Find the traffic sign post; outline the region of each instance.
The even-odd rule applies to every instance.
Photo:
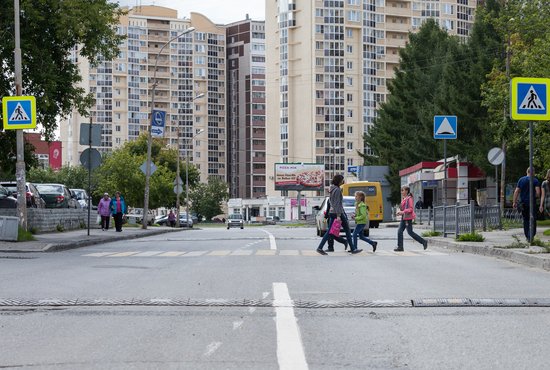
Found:
[[[487,156],[488,160],[491,164],[495,166],[495,197],[497,200],[497,204],[498,202],[498,166],[502,164],[505,158],[505,156],[504,151],[500,148],[496,147],[494,148],[493,148],[489,151]]]
[[[434,139],[443,139],[444,153],[444,186],[443,215],[443,236],[446,237],[446,228],[447,184],[447,154],[446,139],[457,139],[457,116],[453,116],[435,115],[434,118]]]
[[[528,78],[518,77],[512,79],[510,84],[511,106],[510,112],[512,120],[525,120],[529,121],[529,206],[530,213],[529,231],[529,241],[531,245],[534,238],[535,214],[535,204],[533,188],[533,178],[534,174],[533,163],[533,121],[550,121],[550,112],[549,108],[550,100],[550,79],[544,78]]]
[[[6,130],[28,129],[32,129],[36,128],[36,100],[34,96],[13,96],[11,97],[4,97],[2,100],[2,108],[4,128]]]
[[[163,137],[164,135],[165,123],[166,112],[164,111],[158,110],[154,110],[153,109],[151,125],[152,124],[151,130],[152,136],[157,137]]]

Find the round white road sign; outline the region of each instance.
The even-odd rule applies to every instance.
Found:
[[[505,156],[503,150],[500,148],[496,147],[491,149],[490,150],[487,157],[489,162],[493,165],[501,165],[504,160]]]

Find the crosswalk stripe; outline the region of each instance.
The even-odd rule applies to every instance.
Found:
[[[175,257],[180,256],[186,253],[187,252],[176,252],[172,251],[174,252],[166,252],[158,255],[158,256],[163,257]]]
[[[183,255],[183,257],[195,257],[200,256],[208,252],[206,251],[192,251]]]
[[[314,250],[296,250],[292,249],[284,250],[272,250],[268,249],[250,250],[226,250],[184,251],[137,251],[115,252],[100,252],[85,254],[81,256],[88,257],[181,257],[218,256],[308,256],[306,257],[321,256]],[[411,251],[397,252],[386,250],[377,250],[377,252],[368,251],[367,250],[353,256],[358,257],[408,257],[431,256],[447,256],[451,254],[434,251]],[[339,250],[337,251],[328,253],[330,257],[347,257],[352,255],[346,251]]]
[[[248,256],[250,255],[255,251],[251,250],[238,250],[234,251],[229,255],[234,256]]]
[[[106,257],[124,257],[131,256],[135,254],[140,253],[141,252],[137,252],[133,251],[135,252],[122,252],[109,255]]]
[[[158,254],[165,253],[162,251],[146,251],[148,252],[143,252],[136,254],[133,255],[133,257],[146,257],[153,256]]]

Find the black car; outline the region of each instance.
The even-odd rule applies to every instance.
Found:
[[[46,205],[46,208],[80,208],[80,205],[77,200],[75,195],[63,184],[36,184],[36,187],[40,193],[40,194]]]
[[[17,201],[6,188],[0,185],[0,208],[17,208]]]
[[[27,207],[38,208],[45,208],[45,201],[41,198],[40,193],[34,184],[26,181],[26,201]],[[0,182],[0,185],[6,188],[11,194],[16,199],[18,194],[17,191],[17,182],[13,181],[6,181],[4,182]]]

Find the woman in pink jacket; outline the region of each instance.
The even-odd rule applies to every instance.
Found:
[[[410,193],[410,188],[407,186],[403,186],[401,189],[402,201],[401,200],[400,210],[396,212],[396,216],[402,216],[402,217],[398,231],[398,245],[396,249],[393,250],[396,252],[400,252],[404,251],[403,244],[403,231],[407,229],[408,234],[415,240],[423,245],[424,251],[427,247],[427,241],[421,237],[413,231],[413,221],[416,216],[414,210],[414,203],[412,195]]]
[[[101,217],[101,226],[103,231],[107,230],[109,229],[110,217],[111,217],[110,204],[111,200],[108,194],[109,193],[104,193],[104,194],[100,201],[99,202],[97,209],[98,209],[98,213]]]

